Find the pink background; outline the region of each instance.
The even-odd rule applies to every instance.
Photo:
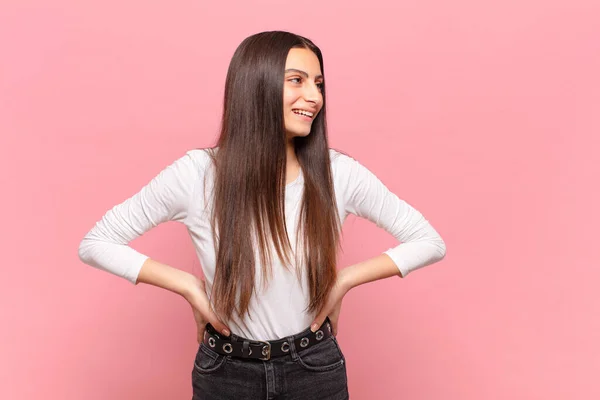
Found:
[[[2,175],[2,254],[0,302],[0,399],[183,399],[191,397],[191,369],[197,347],[192,309],[181,297],[149,285],[136,286],[79,262],[78,242],[107,209],[135,193],[165,166],[191,148],[212,145],[217,137],[226,69],[236,47],[245,37],[263,30],[284,29],[310,37],[323,49],[328,86],[330,144],[351,154],[375,172],[389,188],[421,210],[446,240],[448,254],[442,262],[414,272],[405,279],[388,279],[360,286],[349,293],[343,306],[338,337],[347,359],[351,399],[599,399],[600,337],[598,166],[600,122],[600,4],[595,1],[457,1],[281,2],[131,1],[3,1],[0,7],[0,164]],[[135,248],[173,266],[198,273],[200,267],[183,226],[168,222],[131,243]],[[367,221],[350,217],[345,226],[343,267],[374,256],[395,244],[394,238]]]

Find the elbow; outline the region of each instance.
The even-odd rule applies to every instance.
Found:
[[[436,251],[436,262],[441,260],[445,258],[446,254],[446,245],[443,239],[440,237],[433,243],[435,247]]]
[[[91,250],[90,252],[91,243],[88,239],[84,238],[79,244],[78,251],[78,257],[83,263],[87,264],[91,264]]]

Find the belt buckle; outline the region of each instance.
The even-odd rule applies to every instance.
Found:
[[[271,355],[271,345],[270,343],[265,341],[260,341],[258,340],[254,342],[263,343],[264,343],[264,346],[262,347],[261,354],[264,356],[258,359],[262,360],[269,360]],[[265,346],[267,346],[266,350],[265,351]],[[265,352],[267,353],[265,356]]]

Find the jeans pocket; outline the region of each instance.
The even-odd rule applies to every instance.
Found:
[[[297,353],[298,357],[297,362],[306,370],[319,372],[332,370],[342,366],[345,362],[345,358],[334,336],[330,336],[322,342],[312,346],[305,350],[302,350]]]
[[[206,374],[213,373],[225,367],[228,357],[227,356],[220,354],[216,352],[207,346],[203,343],[201,343],[196,355],[194,362],[194,372],[201,374]]]

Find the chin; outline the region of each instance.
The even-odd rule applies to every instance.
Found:
[[[287,130],[289,139],[290,138],[297,137],[305,137],[309,135],[310,133],[310,129],[306,130]]]
[[[310,133],[310,131],[306,132],[294,132],[290,133],[289,137],[305,137],[309,135]]]

